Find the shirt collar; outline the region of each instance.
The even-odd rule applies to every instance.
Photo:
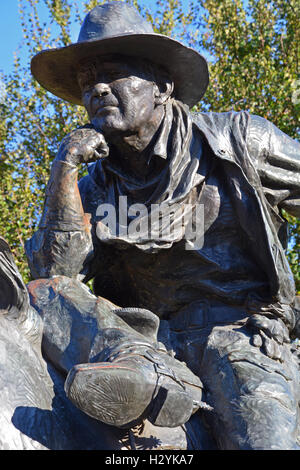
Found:
[[[170,133],[170,129],[171,131],[173,117],[171,99],[165,106],[165,114],[162,120],[162,122],[158,131],[158,135],[149,156],[149,162],[153,156],[159,157],[165,160],[168,158],[168,154],[167,150],[168,144],[168,140]]]

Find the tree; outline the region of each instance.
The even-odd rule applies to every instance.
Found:
[[[169,35],[202,52],[210,62],[211,81],[206,95],[195,109],[221,111],[246,109],[267,118],[288,134],[295,138],[299,137],[298,119],[300,110],[296,100],[292,100],[299,72],[299,6],[297,0],[249,0],[246,5],[242,0],[190,0],[189,5],[183,0],[158,0],[151,7],[146,0],[123,0],[135,5],[152,24],[156,32]],[[94,0],[19,0],[19,6],[24,38],[21,48],[23,60],[20,54],[15,58],[14,73],[10,76],[2,76],[7,94],[0,107],[0,168],[2,177],[0,183],[0,206],[1,210],[0,231],[12,248],[18,266],[25,280],[30,280],[24,251],[24,242],[35,231],[41,212],[45,187],[49,174],[50,164],[55,155],[61,140],[71,130],[86,122],[87,118],[83,108],[66,103],[43,90],[30,75],[29,64],[31,57],[42,49],[70,45],[74,24],[79,28],[85,13],[96,5],[105,2]],[[300,291],[299,257],[300,221],[290,216],[291,230],[288,256]]]

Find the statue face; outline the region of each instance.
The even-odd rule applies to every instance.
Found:
[[[137,133],[149,122],[151,122],[156,104],[155,96],[159,93],[157,86],[142,66],[118,60],[107,60],[97,67],[96,73],[92,74],[85,79],[79,78],[79,82],[81,86],[83,99],[83,103],[87,111],[92,124],[107,137],[117,133]]]

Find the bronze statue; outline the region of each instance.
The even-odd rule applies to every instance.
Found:
[[[32,59],[32,73],[43,87],[65,100],[85,106],[91,123],[74,131],[63,140],[51,169],[42,219],[38,230],[25,247],[34,280],[28,286],[32,306],[40,315],[44,323],[43,352],[49,364],[65,378],[65,392],[70,401],[85,414],[99,421],[122,429],[134,428],[146,420],[156,427],[197,427],[200,420],[209,430],[209,441],[197,448],[242,449],[298,449],[299,364],[292,350],[291,338],[299,335],[294,283],[285,255],[285,224],[280,212],[283,208],[292,214],[299,214],[300,178],[299,145],[265,119],[245,112],[213,113],[193,113],[188,110],[201,99],[208,85],[207,62],[198,53],[167,37],[155,34],[134,8],[122,2],[109,2],[93,9],[85,19],[77,43],[60,49],[42,51]],[[89,174],[77,182],[78,167],[87,162]],[[94,295],[82,284],[94,278]]]

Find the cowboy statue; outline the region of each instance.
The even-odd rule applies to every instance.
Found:
[[[90,123],[65,136],[53,162],[39,229],[25,246],[33,280],[28,286],[31,304],[43,323],[43,354],[52,368],[61,374],[67,402],[95,425],[100,422],[114,429],[132,429],[146,421],[156,428],[189,428],[190,423],[200,419],[217,449],[299,449],[298,434],[299,366],[291,339],[298,335],[294,282],[284,253],[286,226],[281,209],[297,216],[300,203],[300,145],[265,119],[245,112],[193,113],[188,110],[203,97],[209,81],[206,61],[199,53],[168,37],[154,33],[149,24],[127,3],[112,1],[96,7],[86,15],[77,43],[66,47],[42,51],[32,59],[32,74],[44,88],[62,99],[86,107]],[[78,169],[88,163],[88,174],[77,183]],[[93,294],[84,284],[93,279]]]

